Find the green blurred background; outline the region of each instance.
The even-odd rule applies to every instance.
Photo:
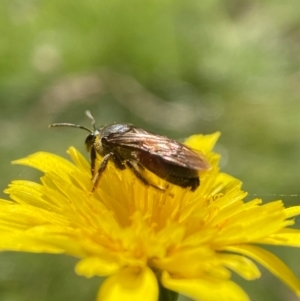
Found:
[[[84,132],[71,129],[48,129],[48,124],[55,122],[73,122],[90,127],[90,122],[83,112],[90,109],[99,125],[114,122],[128,122],[176,139],[182,139],[193,133],[210,133],[221,130],[222,135],[216,148],[222,155],[222,169],[242,180],[252,199],[255,194],[267,201],[282,198],[287,206],[299,204],[300,196],[277,196],[281,194],[300,194],[299,180],[300,74],[300,2],[296,0],[281,1],[221,0],[184,1],[174,0],[83,1],[65,0],[0,0],[0,125],[2,137],[0,141],[1,192],[12,179],[38,179],[39,174],[27,168],[11,165],[10,161],[40,150],[53,152],[64,156],[68,146],[73,145],[83,151]],[[73,270],[76,259],[58,255],[0,253],[0,301],[94,301],[101,280],[96,278],[89,280],[76,276]],[[262,267],[263,278],[250,282],[234,277],[255,301],[266,301],[296,300],[295,295]],[[271,248],[292,267],[294,272],[300,277],[300,249]]]

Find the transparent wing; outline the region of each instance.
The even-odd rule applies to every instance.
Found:
[[[175,165],[184,167],[195,170],[207,170],[210,166],[202,153],[197,152],[182,144],[176,141],[160,135],[153,134],[142,129],[134,127],[132,127],[131,130],[125,133],[115,133],[111,134],[106,138],[110,145],[113,146],[126,148],[141,152],[146,152],[158,157],[162,160],[166,161]]]

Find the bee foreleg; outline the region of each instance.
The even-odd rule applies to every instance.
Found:
[[[91,166],[91,172],[93,179],[95,176],[95,172],[96,156],[96,152],[95,148],[91,148],[90,154]]]
[[[113,155],[113,153],[109,153],[104,156],[97,173],[93,178],[93,183],[94,181],[92,192],[95,190],[98,185],[102,174],[106,168],[109,160],[110,160]]]

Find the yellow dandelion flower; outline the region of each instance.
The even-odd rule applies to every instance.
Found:
[[[10,195],[11,200],[0,200],[0,249],[5,250],[34,252],[63,253],[80,258],[75,271],[80,275],[88,277],[98,276],[107,278],[99,289],[97,301],[140,300],[150,301],[163,300],[176,300],[177,291],[196,300],[206,301],[223,300],[237,301],[250,300],[244,290],[230,279],[233,271],[249,281],[261,277],[255,262],[260,263],[290,287],[300,297],[300,282],[290,269],[277,257],[260,246],[265,244],[300,247],[300,230],[288,227],[294,224],[292,217],[300,214],[300,206],[285,208],[281,200],[265,204],[258,198],[248,202],[242,201],[247,194],[241,190],[241,182],[227,174],[220,172],[218,166],[219,156],[211,151],[219,135],[219,133],[205,136],[196,135],[189,138],[186,143],[195,149],[201,149],[213,168],[201,173],[201,186],[194,192],[171,185],[164,193],[140,183],[129,170],[119,171],[109,164],[97,189],[91,194],[92,187],[89,162],[72,146],[68,151],[74,163],[50,153],[39,152],[12,163],[31,166],[43,172],[40,184],[22,180],[13,181],[5,191]]]

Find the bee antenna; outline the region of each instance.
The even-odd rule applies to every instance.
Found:
[[[83,126],[69,123],[55,123],[48,126],[51,127],[73,127],[82,129],[88,131],[90,133],[91,133],[93,132],[89,129]]]
[[[95,121],[95,120],[90,111],[88,110],[84,113],[86,113],[87,117],[91,119],[92,121],[92,125],[94,130],[96,130]]]

